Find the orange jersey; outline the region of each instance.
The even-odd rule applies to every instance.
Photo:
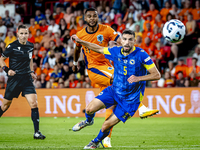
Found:
[[[46,76],[45,80],[48,81],[49,81],[51,74],[54,70],[55,69],[50,68],[48,71],[45,67],[42,71],[42,73],[46,74]]]
[[[119,36],[111,27],[105,25],[99,24],[98,23],[97,31],[91,33],[87,31],[87,27],[78,32],[77,32],[76,36],[82,40],[89,42],[94,43],[103,47],[107,47],[108,46],[108,42],[111,41],[117,40]],[[83,48],[83,52],[86,66],[87,70],[89,68],[95,67],[101,65],[106,65],[111,66],[111,65],[108,59],[107,60],[103,54],[97,53],[78,43],[75,44],[79,47],[82,46]]]
[[[153,55],[151,54],[154,53],[156,47],[155,47],[153,43],[150,43],[148,47],[144,42],[141,46],[141,48],[145,50],[149,55]]]
[[[195,20],[199,20],[200,18],[200,8],[198,9],[193,9],[192,11],[194,21]]]
[[[178,80],[178,72],[181,71],[183,72],[183,76],[184,78],[189,76],[189,70],[187,65],[181,65],[183,66],[177,65],[175,68],[175,75]]]
[[[196,68],[194,70],[197,70],[195,72],[198,74],[200,71],[200,66],[196,66]],[[189,74],[192,73],[193,69],[195,67],[191,66],[189,68]]]
[[[39,36],[35,36],[35,42],[41,43],[41,42],[43,38],[43,36],[41,35]]]
[[[117,31],[121,33],[126,29],[126,28],[125,24],[121,24],[120,26],[118,25]]]
[[[59,24],[61,19],[64,17],[64,14],[62,13],[58,14],[57,13],[54,17],[56,25],[57,24]]]
[[[81,27],[78,23],[77,28],[77,32],[83,29],[84,27],[84,25],[82,26]]]
[[[190,8],[183,8],[181,12],[180,11],[179,16],[183,16],[185,21],[187,20],[187,15],[192,12],[192,9]]]
[[[161,17],[162,15],[162,20],[165,21],[166,21],[166,17],[169,12],[169,11],[172,9],[162,8],[160,12]]]
[[[152,38],[151,39],[154,44],[156,44],[158,41],[162,36],[162,34],[160,33],[156,33],[158,34],[153,34]]]
[[[146,20],[143,25],[143,27],[144,31],[148,31],[147,27],[146,26],[147,23],[150,23],[151,27],[151,30],[153,30],[155,22],[155,20],[150,21]]]
[[[162,59],[165,53],[163,49],[162,48],[159,50],[156,48],[154,52],[154,56],[155,55],[157,59]]]
[[[151,40],[153,36],[153,32],[151,31],[144,31],[142,35],[143,41],[144,44],[144,39],[147,37],[149,37]]]
[[[155,9],[156,10],[151,11],[150,9],[147,13],[150,13],[152,15],[152,19],[155,20],[156,15],[160,12],[159,11]]]
[[[165,23],[161,20],[160,22],[155,21],[155,24],[153,25],[157,25],[160,29],[164,24]]]
[[[29,31],[30,30],[33,37],[37,34],[36,33],[37,29],[40,29],[40,26],[37,24],[36,23],[34,27],[32,26],[29,27]]]

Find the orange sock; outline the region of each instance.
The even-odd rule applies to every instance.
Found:
[[[139,109],[142,105],[143,107],[142,101],[139,106]]]
[[[105,120],[112,114],[113,110],[111,109],[106,109],[106,113]],[[110,138],[111,137],[113,126],[110,130],[110,132],[108,136]]]

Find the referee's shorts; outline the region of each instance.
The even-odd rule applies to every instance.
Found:
[[[13,76],[9,76],[8,78],[7,85],[5,93],[4,98],[8,100],[12,100],[14,98],[18,98],[18,97],[22,91],[22,96],[26,97],[24,96],[27,94],[36,94],[35,86],[33,84],[33,80],[31,74],[16,74]]]

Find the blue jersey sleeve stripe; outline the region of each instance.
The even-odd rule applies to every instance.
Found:
[[[83,48],[82,50],[84,57],[86,68],[87,70],[88,68],[88,63],[87,58],[85,54]]]
[[[104,76],[110,78],[108,76],[99,70],[95,68],[89,68],[88,70],[92,71],[94,73]]]
[[[114,40],[114,41],[118,41],[116,40],[120,37],[119,36],[118,34]]]

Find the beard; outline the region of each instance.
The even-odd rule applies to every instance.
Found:
[[[123,47],[123,53],[129,53],[132,49],[133,47],[128,48],[130,49],[124,49]]]
[[[97,25],[97,21],[94,25],[90,25],[87,21],[87,25],[90,27],[95,27]]]

